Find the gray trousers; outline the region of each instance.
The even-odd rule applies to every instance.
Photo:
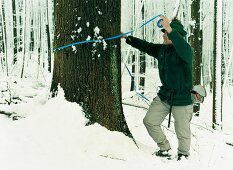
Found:
[[[162,150],[167,150],[171,148],[169,142],[163,132],[161,125],[164,120],[169,113],[170,105],[165,102],[161,101],[159,97],[158,96],[154,98],[154,99],[150,106],[148,111],[146,115],[143,120],[143,122],[149,134],[157,144],[161,151]],[[189,155],[189,153],[191,142],[191,136],[190,123],[192,118],[193,112],[193,105],[189,105],[185,106],[172,106],[172,114],[174,118],[174,123],[176,135],[178,139],[178,153]]]

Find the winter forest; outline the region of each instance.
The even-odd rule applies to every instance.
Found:
[[[233,12],[231,8],[233,0],[117,0],[0,0],[0,128],[0,169],[7,170],[61,169],[65,170],[76,169],[123,169],[127,170],[146,169],[210,169],[233,169],[232,161],[233,151],[233,112],[231,107],[233,102]],[[194,103],[194,111],[191,123],[191,145],[190,158],[179,161],[159,158],[152,154],[159,149],[148,133],[143,123],[143,119],[161,84],[158,71],[158,63],[155,58],[132,47],[125,42],[124,35],[131,35],[153,43],[163,43],[162,33],[158,25],[159,15],[164,15],[170,20],[176,17],[181,21],[187,34],[184,39],[193,47],[193,85],[201,84],[206,89],[207,95],[203,103]],[[178,145],[172,117],[171,128],[167,128],[167,117],[162,127],[172,146],[172,150],[176,153]]]

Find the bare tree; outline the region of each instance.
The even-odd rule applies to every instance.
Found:
[[[16,4],[15,0],[12,0],[12,5],[13,19],[13,29],[14,43],[14,51],[13,64],[15,64],[17,60],[17,54],[18,50],[16,49],[18,49],[17,44],[18,46],[17,35],[17,24],[16,9]]]
[[[3,63],[3,64],[5,67],[6,73],[8,77],[9,74],[8,61],[7,50],[6,46],[7,42],[6,35],[5,15],[4,9],[5,9],[4,1],[1,1],[0,12],[1,10],[1,17],[2,33],[2,50],[4,54]]]
[[[213,107],[212,128],[215,129],[220,126],[221,128],[222,116],[222,44],[222,1],[220,0],[215,0],[214,3],[214,38],[213,63]]]
[[[193,22],[192,26],[191,24],[191,28],[190,43],[194,50],[193,63],[193,84],[196,85],[201,83],[201,74],[202,56],[202,32],[200,29],[200,0],[193,0],[191,6],[191,18]],[[195,115],[199,116],[200,105],[199,103],[194,105],[194,113],[196,113]]]

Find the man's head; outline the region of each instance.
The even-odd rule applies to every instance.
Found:
[[[178,19],[174,18],[171,22],[170,24],[171,28],[175,30],[183,37],[187,35],[187,33],[184,29],[184,27]],[[165,29],[161,29],[162,32],[165,32]]]
[[[175,20],[174,18],[170,24],[171,28],[175,30],[183,37],[187,35],[187,32],[185,31],[183,26],[180,21],[175,18]],[[166,45],[172,44],[172,41],[168,38],[168,34],[166,30],[165,29],[161,29],[161,30],[164,34],[163,33],[164,44],[168,44]]]

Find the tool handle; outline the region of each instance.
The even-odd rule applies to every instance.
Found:
[[[162,27],[161,23],[163,20],[164,19],[160,19],[157,21],[157,25],[159,28],[163,28],[163,25]]]

